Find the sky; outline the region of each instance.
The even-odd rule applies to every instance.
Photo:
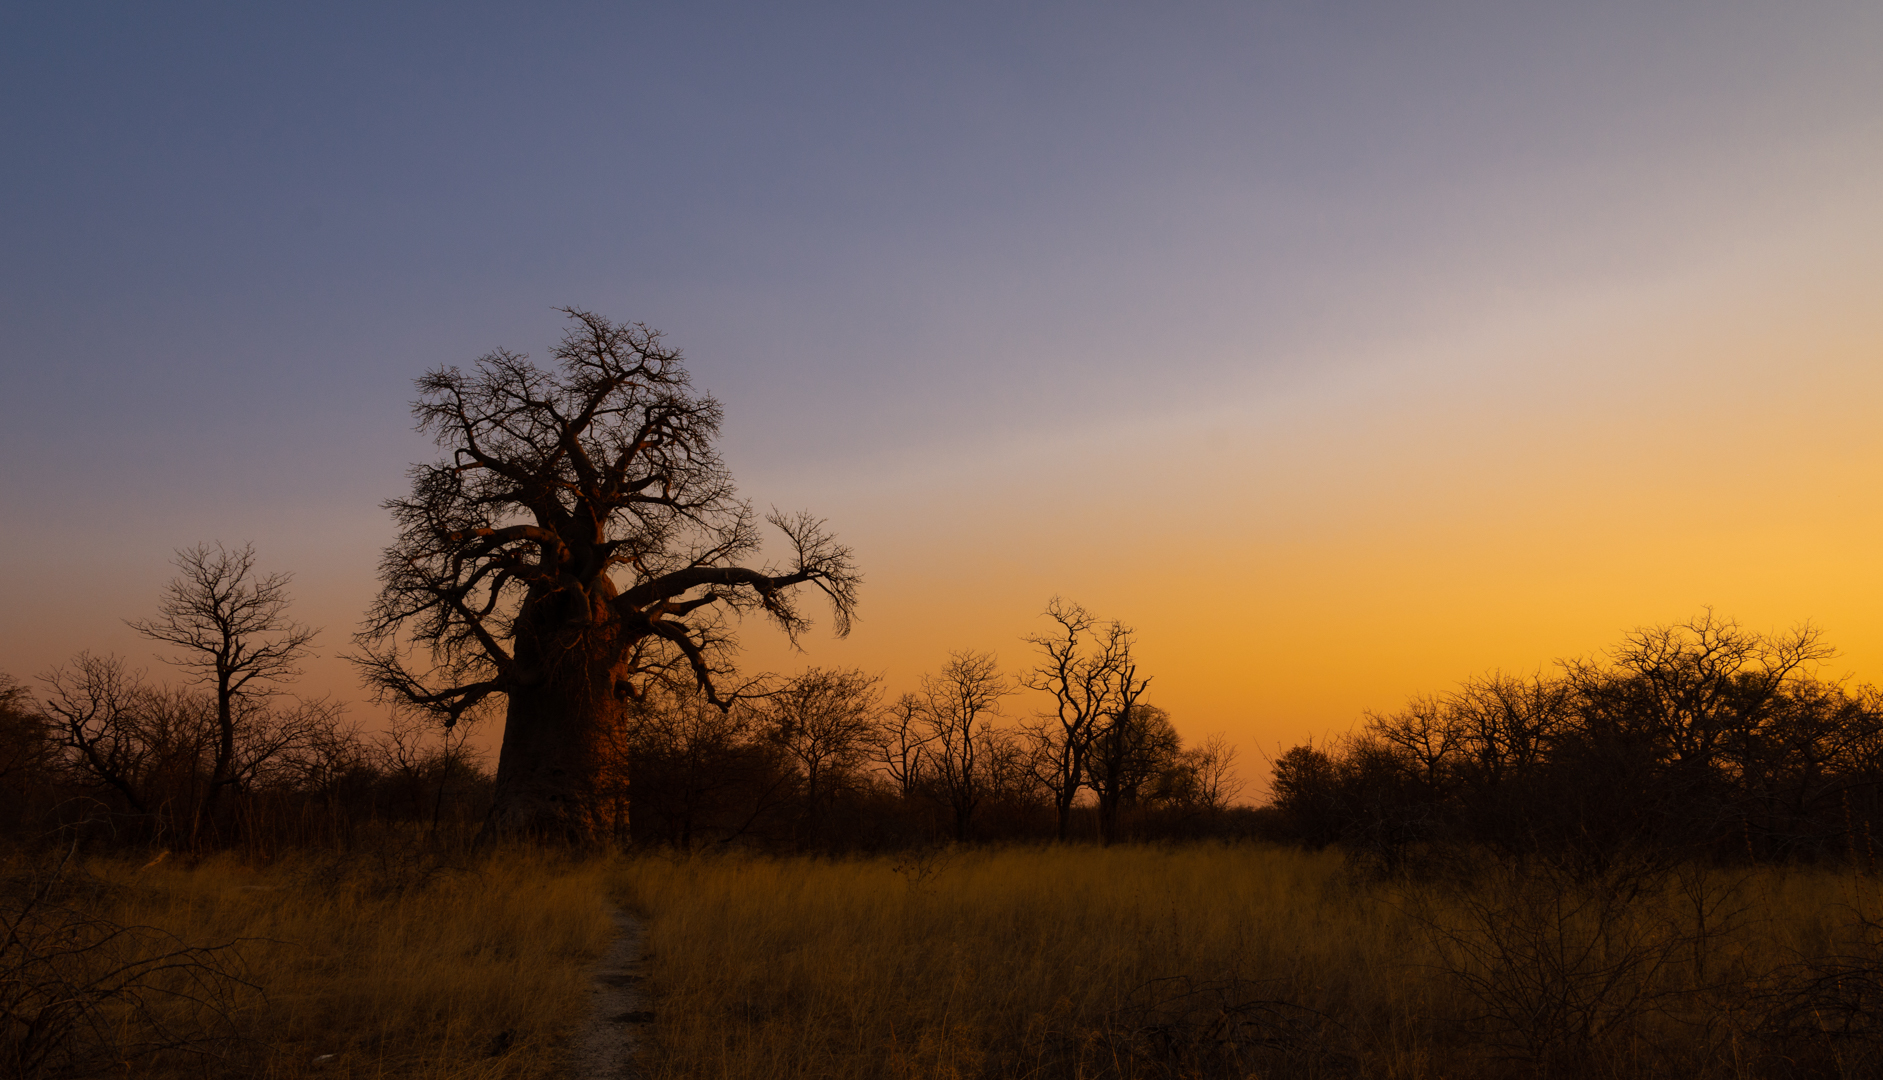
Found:
[[[755,506],[813,510],[855,549],[865,576],[860,622],[848,640],[813,632],[798,655],[762,625],[743,633],[751,670],[859,665],[901,692],[957,649],[991,650],[1017,672],[1055,594],[1133,626],[1155,699],[1187,737],[1226,732],[1258,788],[1276,751],[1473,675],[1600,653],[1633,627],[1682,621],[1709,607],[1760,632],[1814,622],[1841,651],[1827,674],[1883,682],[1883,199],[1883,7],[1873,3],[613,4],[63,4],[0,7],[0,551],[0,670],[25,679],[87,648],[170,675],[122,621],[151,615],[178,547],[254,542],[262,569],[293,572],[296,616],[325,629],[301,689],[345,698],[369,727],[380,717],[340,658],[368,602],[406,468],[434,451],[409,423],[414,377],[503,347],[544,357],[568,304],[660,328],[727,412],[721,449]]]

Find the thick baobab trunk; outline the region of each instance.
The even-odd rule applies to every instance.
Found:
[[[544,680],[511,690],[493,800],[486,832],[563,839],[577,843],[627,842],[629,838],[629,757],[624,707],[614,693],[613,665],[596,658],[584,661],[571,655]]]

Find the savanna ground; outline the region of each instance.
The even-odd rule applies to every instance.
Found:
[[[1873,876],[1842,870],[1625,865],[1570,875],[1542,866],[1493,865],[1397,878],[1359,870],[1339,855],[1252,844],[982,848],[852,859],[642,854],[580,860],[521,850],[452,855],[390,845],[349,855],[283,857],[273,862],[89,859],[18,861],[8,867],[8,942],[0,984],[16,1053],[31,992],[57,965],[77,988],[144,955],[172,957],[118,996],[97,996],[63,1050],[39,1062],[44,1074],[518,1077],[561,1075],[563,1045],[588,1012],[588,965],[609,943],[611,902],[645,920],[651,1009],[637,1070],[646,1077],[1071,1077],[1872,1076],[1883,1059],[1883,891]],[[58,963],[25,964],[22,942]],[[176,1049],[138,1055],[139,1044],[168,1040]]]
[[[606,896],[609,866],[517,850],[476,858],[390,842],[352,855],[305,854],[258,865],[230,858],[137,860],[41,857],[8,865],[0,972],[0,1075],[228,1075],[274,1077],[521,1077],[554,1075],[558,1043],[587,1010],[590,987],[585,965],[605,948],[613,932]]]

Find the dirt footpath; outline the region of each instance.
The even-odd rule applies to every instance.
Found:
[[[570,1045],[566,1075],[573,1080],[629,1080],[639,1074],[632,1062],[644,1031],[653,1018],[645,994],[642,950],[645,932],[640,920],[617,908],[611,913],[618,932],[607,953],[598,961],[593,972],[593,995],[590,1016]]]

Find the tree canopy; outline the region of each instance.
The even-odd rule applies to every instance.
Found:
[[[411,493],[388,502],[399,532],[380,564],[381,590],[358,637],[357,661],[375,690],[396,703],[432,713],[449,726],[500,696],[508,701],[505,750],[499,765],[499,803],[524,700],[543,715],[538,720],[583,744],[577,757],[594,758],[622,703],[642,700],[651,683],[680,679],[723,707],[735,698],[732,620],[740,613],[760,610],[794,639],[810,625],[797,596],[808,585],[829,599],[839,635],[849,630],[860,580],[850,553],[810,514],[769,514],[791,549],[783,564],[748,566],[762,546],[757,515],[739,495],[714,443],[723,416],[719,402],[692,389],[680,353],[644,324],[620,324],[571,307],[569,329],[553,351],[553,371],[503,349],[487,355],[470,371],[442,367],[417,380],[416,423],[447,455],[411,469]],[[593,773],[594,762],[572,766],[565,746],[531,768]]]

